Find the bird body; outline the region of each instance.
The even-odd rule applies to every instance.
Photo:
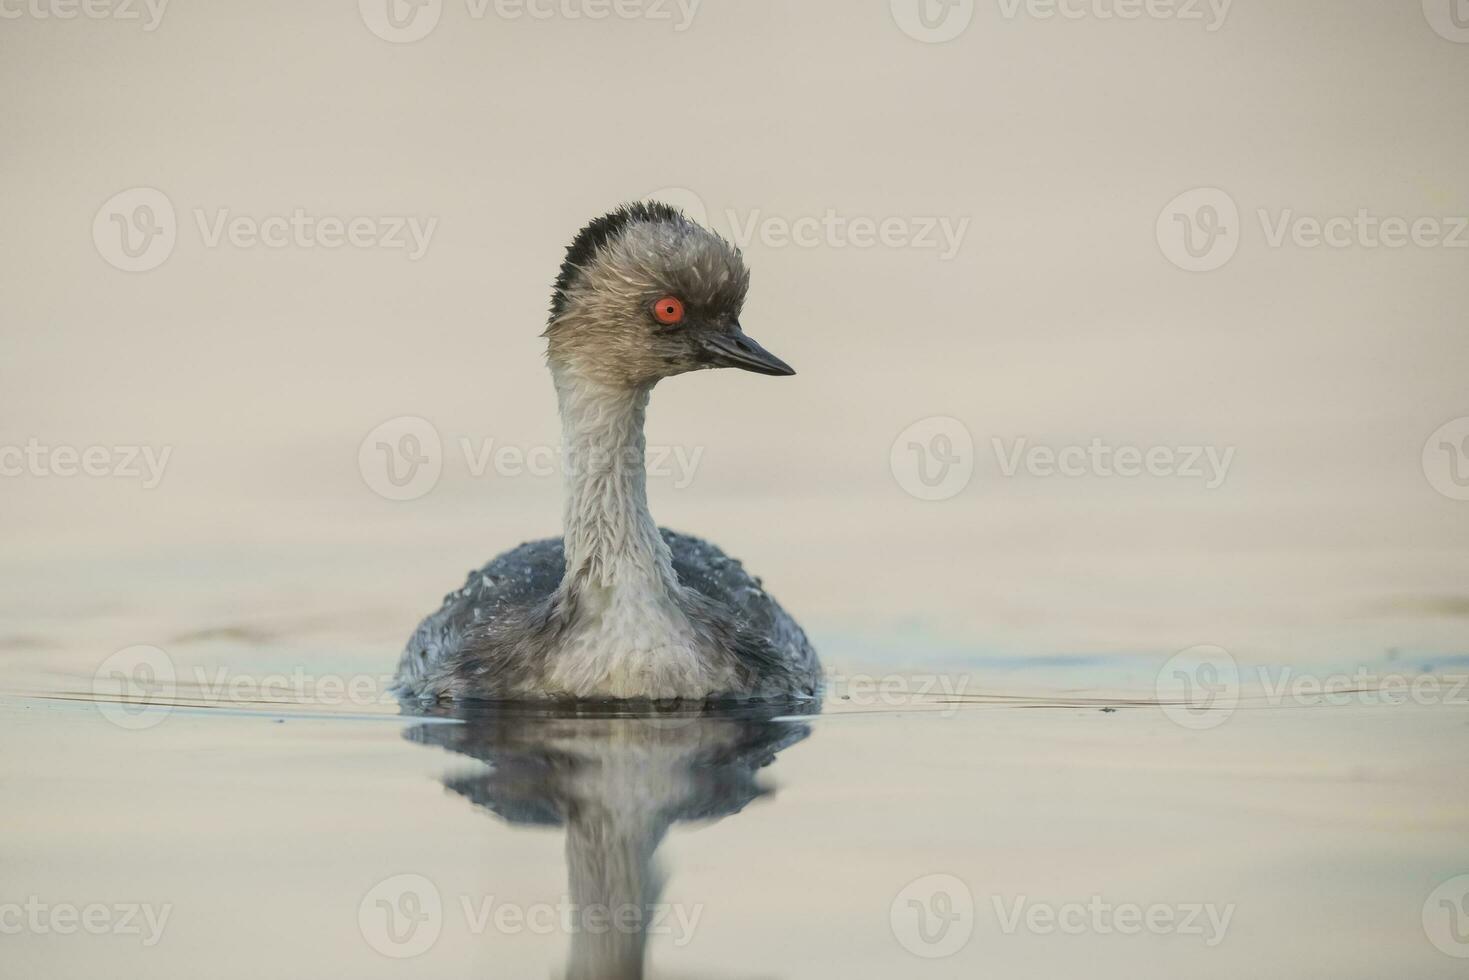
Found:
[[[644,421],[652,388],[661,378],[707,367],[736,366],[766,374],[792,374],[790,368],[744,335],[737,320],[749,279],[737,250],[668,207],[635,204],[592,222],[573,242],[554,293],[548,355],[563,425],[566,477],[563,538],[528,543],[491,561],[420,625],[402,655],[397,678],[399,693],[425,700],[556,698],[711,701],[816,697],[820,673],[819,661],[799,626],[740,565],[708,542],[659,529],[647,508]]]

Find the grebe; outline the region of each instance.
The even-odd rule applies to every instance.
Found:
[[[528,698],[707,701],[815,698],[821,670],[815,652],[798,625],[743,567],[709,542],[656,527],[647,506],[644,419],[651,389],[663,378],[706,368],[733,367],[773,376],[793,375],[793,369],[744,334],[738,321],[750,278],[737,248],[663,203],[628,204],[587,224],[571,244],[555,284],[546,339],[563,429],[566,469],[563,537],[526,543],[491,560],[420,624],[400,658],[396,691],[424,701],[517,700]]]

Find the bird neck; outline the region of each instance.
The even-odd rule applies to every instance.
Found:
[[[565,573],[561,588],[563,598],[574,599],[628,592],[671,596],[678,586],[670,555],[647,506],[644,423],[651,387],[610,386],[564,369],[553,368],[563,429],[566,471],[564,515]]]

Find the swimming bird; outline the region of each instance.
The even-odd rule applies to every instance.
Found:
[[[741,565],[708,541],[657,527],[649,511],[646,490],[644,419],[653,387],[664,378],[702,369],[731,367],[771,376],[792,376],[795,370],[745,334],[739,321],[750,277],[739,249],[666,204],[644,201],[623,206],[589,223],[571,242],[554,286],[549,322],[544,334],[563,429],[565,482],[563,537],[528,542],[491,560],[419,625],[401,657],[395,684],[399,695],[424,701],[555,699],[681,701],[797,700],[817,697],[820,674],[818,657],[798,624]]]

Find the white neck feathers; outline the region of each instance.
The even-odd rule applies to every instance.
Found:
[[[650,389],[610,387],[564,371],[554,372],[561,413],[567,467],[564,518],[566,571],[562,586],[563,595],[616,589],[668,594],[677,586],[670,555],[647,506],[644,423]]]

